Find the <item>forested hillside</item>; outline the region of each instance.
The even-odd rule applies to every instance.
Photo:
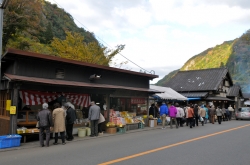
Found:
[[[124,48],[124,45],[118,45],[115,50],[110,50],[98,42],[93,33],[90,32],[78,27],[75,23],[71,15],[56,5],[44,0],[11,0],[4,12],[3,37],[3,51],[10,47],[13,48],[51,55],[82,61],[104,65],[108,65],[112,62],[112,58]]]
[[[184,64],[180,70],[190,70],[205,69],[212,68],[227,67],[230,73],[235,84],[237,84],[241,86],[243,92],[250,92],[250,30],[246,31],[240,38],[235,39],[231,41],[227,41],[220,45],[210,48],[199,54],[192,57]],[[166,77],[172,77],[178,72],[174,71],[166,76],[155,84],[158,85],[164,86],[164,84],[170,79],[166,79]]]

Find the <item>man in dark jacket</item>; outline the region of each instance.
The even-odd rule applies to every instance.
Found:
[[[98,136],[98,121],[100,117],[100,107],[96,105],[94,101],[92,101],[91,104],[91,106],[89,110],[89,114],[88,119],[90,120],[91,124],[91,135],[90,135],[91,137]]]
[[[155,118],[156,118],[158,114],[158,110],[156,106],[155,108],[155,104],[151,104],[151,107],[149,109],[149,115],[151,115]]]
[[[196,124],[197,127],[199,123],[199,121],[198,123],[199,119],[199,109],[197,104],[195,104],[194,108],[195,122],[194,124]],[[195,126],[196,125],[194,125],[194,126]]]
[[[70,107],[70,106],[67,102],[64,106],[66,109],[66,130],[67,136],[66,140],[71,141],[74,139],[72,134],[73,130],[73,125],[76,119],[76,113],[74,109]]]
[[[43,109],[38,113],[37,119],[39,123],[39,130],[40,128],[39,134],[39,138],[41,147],[44,147],[44,141],[43,139],[44,135],[44,131],[46,131],[46,147],[49,147],[50,133],[50,128],[53,127],[51,112],[48,109],[48,104],[46,103],[45,102],[42,106]]]

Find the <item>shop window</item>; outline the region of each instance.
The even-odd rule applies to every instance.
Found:
[[[64,79],[65,78],[65,74],[64,69],[58,69],[57,67],[56,72],[56,78],[59,79]]]

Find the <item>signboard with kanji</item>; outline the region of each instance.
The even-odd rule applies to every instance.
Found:
[[[131,104],[146,104],[146,99],[144,98],[131,98]]]

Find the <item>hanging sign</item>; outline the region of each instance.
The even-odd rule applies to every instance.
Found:
[[[146,102],[145,98],[131,98],[131,104],[145,104],[145,100]]]
[[[14,115],[15,113],[16,115],[16,106],[10,106],[10,114]]]
[[[6,100],[6,110],[9,111],[10,109],[11,104],[11,100]]]

